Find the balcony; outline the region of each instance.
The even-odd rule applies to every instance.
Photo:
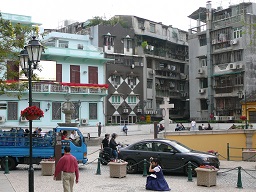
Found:
[[[33,94],[42,93],[46,93],[51,94],[55,93],[58,94],[68,94],[66,93],[74,94],[78,94],[85,95],[83,94],[94,95],[100,95],[104,96],[107,95],[107,91],[108,85],[104,84],[80,84],[80,87],[79,84],[70,83],[66,83],[52,84],[54,83],[49,84],[37,82],[35,82],[34,84],[33,82],[32,88]],[[7,92],[18,92],[15,90],[7,90]],[[25,93],[28,90],[24,90]]]

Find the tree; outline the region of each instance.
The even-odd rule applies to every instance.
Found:
[[[122,27],[127,28],[128,28],[128,24],[127,26],[126,22],[119,18],[115,17],[110,18],[109,20],[104,20],[102,17],[96,16],[94,17],[91,19],[90,18],[90,23],[86,26],[88,27],[95,26],[100,24],[105,25],[109,25],[113,26],[117,24],[118,22]]]
[[[38,28],[30,25],[23,25],[19,23],[12,23],[11,21],[3,19],[0,12],[0,75],[1,73],[0,80],[0,94],[4,94],[7,93],[6,90],[11,90],[16,92],[16,95],[19,99],[22,95],[22,91],[27,88],[27,83],[20,83],[19,80],[20,73],[19,72],[19,55],[20,51],[24,48],[25,43],[28,41],[32,34],[38,34]]]

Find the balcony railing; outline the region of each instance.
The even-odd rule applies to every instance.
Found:
[[[32,85],[32,89],[33,93],[60,93],[67,94],[65,93],[80,94],[93,94],[106,95],[107,93],[107,89],[102,87],[76,87],[66,86],[58,84],[51,84],[37,83],[33,83]],[[10,90],[5,90],[8,92],[15,92],[19,89],[8,89]],[[26,91],[28,90],[23,90]]]

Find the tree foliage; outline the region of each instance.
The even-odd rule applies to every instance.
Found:
[[[30,25],[23,25],[19,23],[12,23],[11,21],[3,19],[0,12],[0,76],[0,94],[8,93],[7,92],[8,89],[17,93],[16,95],[19,99],[22,95],[21,92],[27,88],[27,84],[21,84],[15,80],[19,80],[19,54],[20,52],[31,37],[32,34],[38,33],[38,28]]]
[[[115,17],[110,18],[112,19],[106,20],[101,17],[97,16],[96,16],[94,17],[92,18],[94,19],[90,19],[90,23],[87,25],[88,27],[95,26],[100,24],[105,25],[109,25],[113,26],[117,24],[118,22],[122,27],[127,28],[128,26],[125,21],[122,20],[122,19]]]

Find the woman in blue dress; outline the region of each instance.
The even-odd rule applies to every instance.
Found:
[[[149,172],[152,173],[151,175],[147,177],[146,188],[147,190],[164,191],[169,191],[171,190],[168,185],[168,184],[165,179],[163,174],[161,166],[159,164],[159,160],[157,158],[153,158],[150,163]]]

